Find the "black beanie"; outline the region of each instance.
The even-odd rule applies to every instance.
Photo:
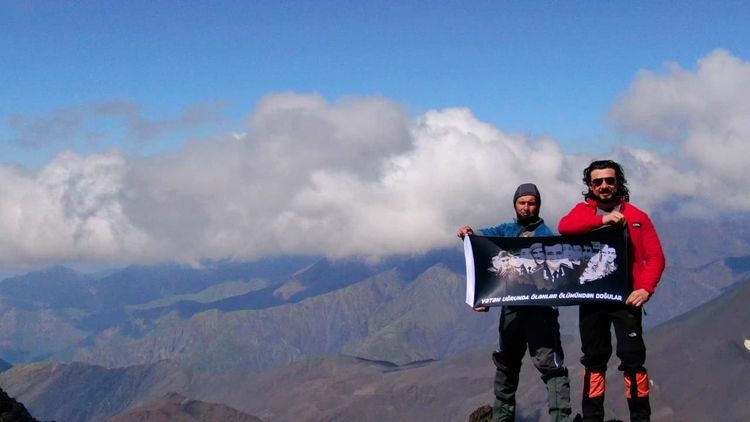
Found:
[[[514,207],[517,200],[520,197],[528,195],[534,195],[537,199],[538,206],[541,207],[541,197],[538,189],[535,184],[531,183],[525,183],[520,185],[519,185],[514,194],[513,203]]]

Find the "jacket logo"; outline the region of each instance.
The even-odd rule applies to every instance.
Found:
[[[635,229],[635,227],[639,228],[641,227],[641,223],[636,223],[638,222],[634,223],[633,222],[632,227],[634,227]]]

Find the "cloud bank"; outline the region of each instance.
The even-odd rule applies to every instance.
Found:
[[[723,50],[717,50],[699,61],[696,71],[686,70],[671,64],[666,74],[642,72],[628,91],[612,109],[610,115],[617,126],[625,132],[636,134],[657,143],[666,145],[668,153],[657,154],[641,148],[625,148],[632,158],[649,190],[644,193],[650,202],[657,203],[669,197],[678,197],[682,200],[676,211],[680,215],[699,217],[710,217],[722,212],[750,211],[750,198],[745,169],[750,155],[750,64]]]
[[[4,264],[91,261],[118,263],[176,260],[186,262],[224,258],[249,259],[278,254],[324,254],[335,258],[353,255],[376,256],[420,252],[457,243],[454,232],[462,223],[478,227],[499,223],[512,217],[511,195],[517,184],[532,181],[541,187],[543,199],[542,216],[555,227],[559,217],[582,198],[581,171],[594,156],[567,154],[553,138],[533,139],[504,131],[477,119],[467,108],[433,110],[414,117],[386,98],[346,98],[331,104],[316,94],[272,94],[261,100],[246,121],[248,131],[192,141],[180,150],[137,160],[116,151],[85,156],[65,151],[39,171],[31,172],[0,165],[0,262]],[[747,159],[750,139],[750,64],[719,49],[701,60],[694,71],[671,66],[663,73],[642,72],[609,112],[613,122],[623,133],[638,135],[641,146],[621,145],[607,157],[623,162],[630,181],[633,201],[652,212],[669,203],[671,212],[692,216],[716,216],[715,197],[721,196],[727,212],[750,211],[750,200],[741,167]]]

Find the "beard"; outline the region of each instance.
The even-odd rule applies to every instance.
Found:
[[[517,218],[516,218],[518,223],[523,226],[526,226],[539,220],[539,218],[537,214],[531,214],[527,216],[521,216],[523,215],[517,213]]]
[[[620,202],[620,197],[616,194],[616,190],[606,199],[601,198],[599,195],[594,195],[594,197],[598,203],[598,207],[606,211],[612,209],[617,206]]]
[[[617,189],[610,188],[608,189],[604,189],[597,192],[592,189],[589,189],[589,194],[591,198],[595,200],[601,205],[613,205],[619,203],[621,197],[618,193]],[[609,196],[607,199],[602,198],[601,194],[605,194]]]

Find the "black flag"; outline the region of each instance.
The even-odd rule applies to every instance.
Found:
[[[464,237],[464,245],[467,274],[466,302],[471,306],[529,305],[561,306],[595,302],[624,302],[632,289],[628,251],[627,230],[622,227],[608,226],[583,235],[539,237],[488,237],[469,235]]]

